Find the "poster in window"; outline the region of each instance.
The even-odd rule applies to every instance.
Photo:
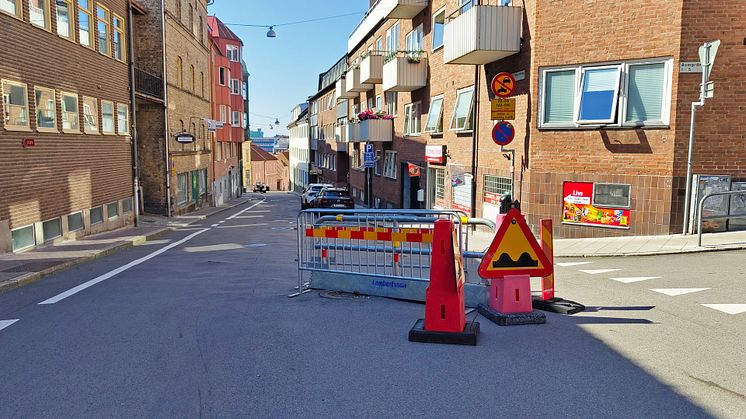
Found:
[[[630,210],[627,208],[615,208],[599,207],[593,200],[594,184],[590,182],[563,182],[563,209],[562,222],[566,224],[574,224],[613,228],[630,229]]]

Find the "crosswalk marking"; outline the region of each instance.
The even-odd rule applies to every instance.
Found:
[[[558,265],[556,266],[564,267],[568,267],[582,265],[589,264],[593,262],[560,262],[556,264]]]
[[[644,281],[649,280],[662,278],[660,277],[616,277],[614,278],[609,278],[611,279],[618,282],[625,283],[625,284]]]
[[[618,271],[622,270],[620,269],[596,269],[592,270],[580,270],[580,272],[581,272],[593,275]]]
[[[700,304],[703,306],[716,310],[729,314],[733,315],[740,314],[746,312],[746,304]]]
[[[649,289],[652,291],[664,294],[670,296],[677,296],[709,290],[712,288],[663,288],[661,289]]]
[[[0,330],[2,330],[10,326],[16,322],[20,320],[18,319],[12,319],[8,320],[0,320]]]

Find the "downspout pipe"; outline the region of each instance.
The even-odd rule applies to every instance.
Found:
[[[166,189],[167,214],[168,218],[172,216],[171,189],[171,183],[170,174],[171,170],[169,155],[170,157],[169,143],[170,139],[169,130],[168,94],[168,84],[166,48],[166,17],[165,0],[161,0],[161,12],[162,34],[162,45],[163,51],[162,56],[163,60],[163,72],[162,76],[163,80],[164,102],[164,124],[165,134],[164,138],[165,144],[164,150]]]
[[[130,103],[130,130],[132,154],[132,167],[134,198],[134,221],[135,227],[139,225],[140,200],[139,187],[138,145],[136,104],[135,103],[135,84],[134,65],[133,28],[133,16],[131,0],[128,0],[127,5],[128,22],[127,41],[128,67],[129,67],[130,89],[129,95]]]
[[[479,87],[480,81],[480,77],[479,73],[480,69],[480,65],[475,65],[474,76],[473,107],[472,108],[473,115],[472,138],[472,169],[471,173],[472,177],[471,186],[471,206],[470,213],[472,218],[476,218],[476,202],[477,180],[478,150],[479,107],[479,97],[480,91]]]

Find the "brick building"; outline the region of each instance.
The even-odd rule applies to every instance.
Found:
[[[289,190],[289,157],[286,152],[273,155],[254,145],[251,145],[251,165],[252,185],[259,183],[263,184],[269,187],[271,191],[284,191]]]
[[[211,163],[211,146],[206,123],[210,116],[210,74],[206,0],[141,0],[143,13],[135,16],[133,22],[135,34],[136,100],[138,147],[138,159],[143,199],[146,211],[171,215],[184,213],[209,204],[212,179],[209,167]]]
[[[134,199],[129,85],[127,29],[128,2],[123,0],[53,1],[12,0],[0,2],[0,86],[3,98],[0,125],[0,197],[0,252],[19,251],[38,245],[129,225],[134,219]]]
[[[587,3],[568,1],[543,2],[535,1],[394,0],[375,2],[348,40],[348,66],[345,78],[337,81],[337,99],[349,106],[350,120],[347,130],[351,160],[350,180],[355,197],[373,206],[404,207],[452,207],[492,219],[496,215],[498,201],[505,191],[519,199],[531,225],[551,216],[561,237],[662,234],[681,231],[691,102],[697,100],[701,74],[681,71],[682,63],[698,62],[697,48],[705,41],[723,40],[711,78],[717,86],[723,86],[697,114],[693,168],[695,174],[726,175],[733,181],[746,179],[746,154],[738,111],[744,77],[736,65],[746,53],[743,43],[746,10],[740,2],[733,0],[707,6],[695,0],[656,2],[633,0],[620,6],[589,7]],[[512,73],[516,81],[511,98],[515,100],[514,141],[503,148],[492,141],[493,122],[490,115],[491,81],[500,72]],[[372,190],[367,192],[366,173],[359,169],[362,143],[373,143],[379,164],[370,171]],[[355,115],[369,108],[396,116],[393,121],[355,121]],[[421,167],[420,176],[407,176],[408,162]]]
[[[338,106],[336,94],[336,83],[345,74],[347,66],[347,55],[345,55],[326,72],[319,74],[318,92],[309,99],[310,118],[309,116],[310,133],[311,163],[311,182],[331,184],[337,187],[344,187],[349,188],[349,163],[348,146],[341,134],[346,130],[345,125],[348,119],[346,101]]]
[[[224,23],[214,16],[208,16],[211,65],[210,71],[211,101],[211,119],[223,122],[213,135],[212,188],[214,205],[219,205],[241,194],[241,186],[239,161],[242,157],[241,144],[244,140],[246,125],[245,103],[246,97],[244,70],[242,63],[242,41]]]

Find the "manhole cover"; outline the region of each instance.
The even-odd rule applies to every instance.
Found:
[[[368,299],[369,297],[365,295],[344,292],[338,291],[323,291],[318,294],[323,298],[342,300],[355,300]]]

